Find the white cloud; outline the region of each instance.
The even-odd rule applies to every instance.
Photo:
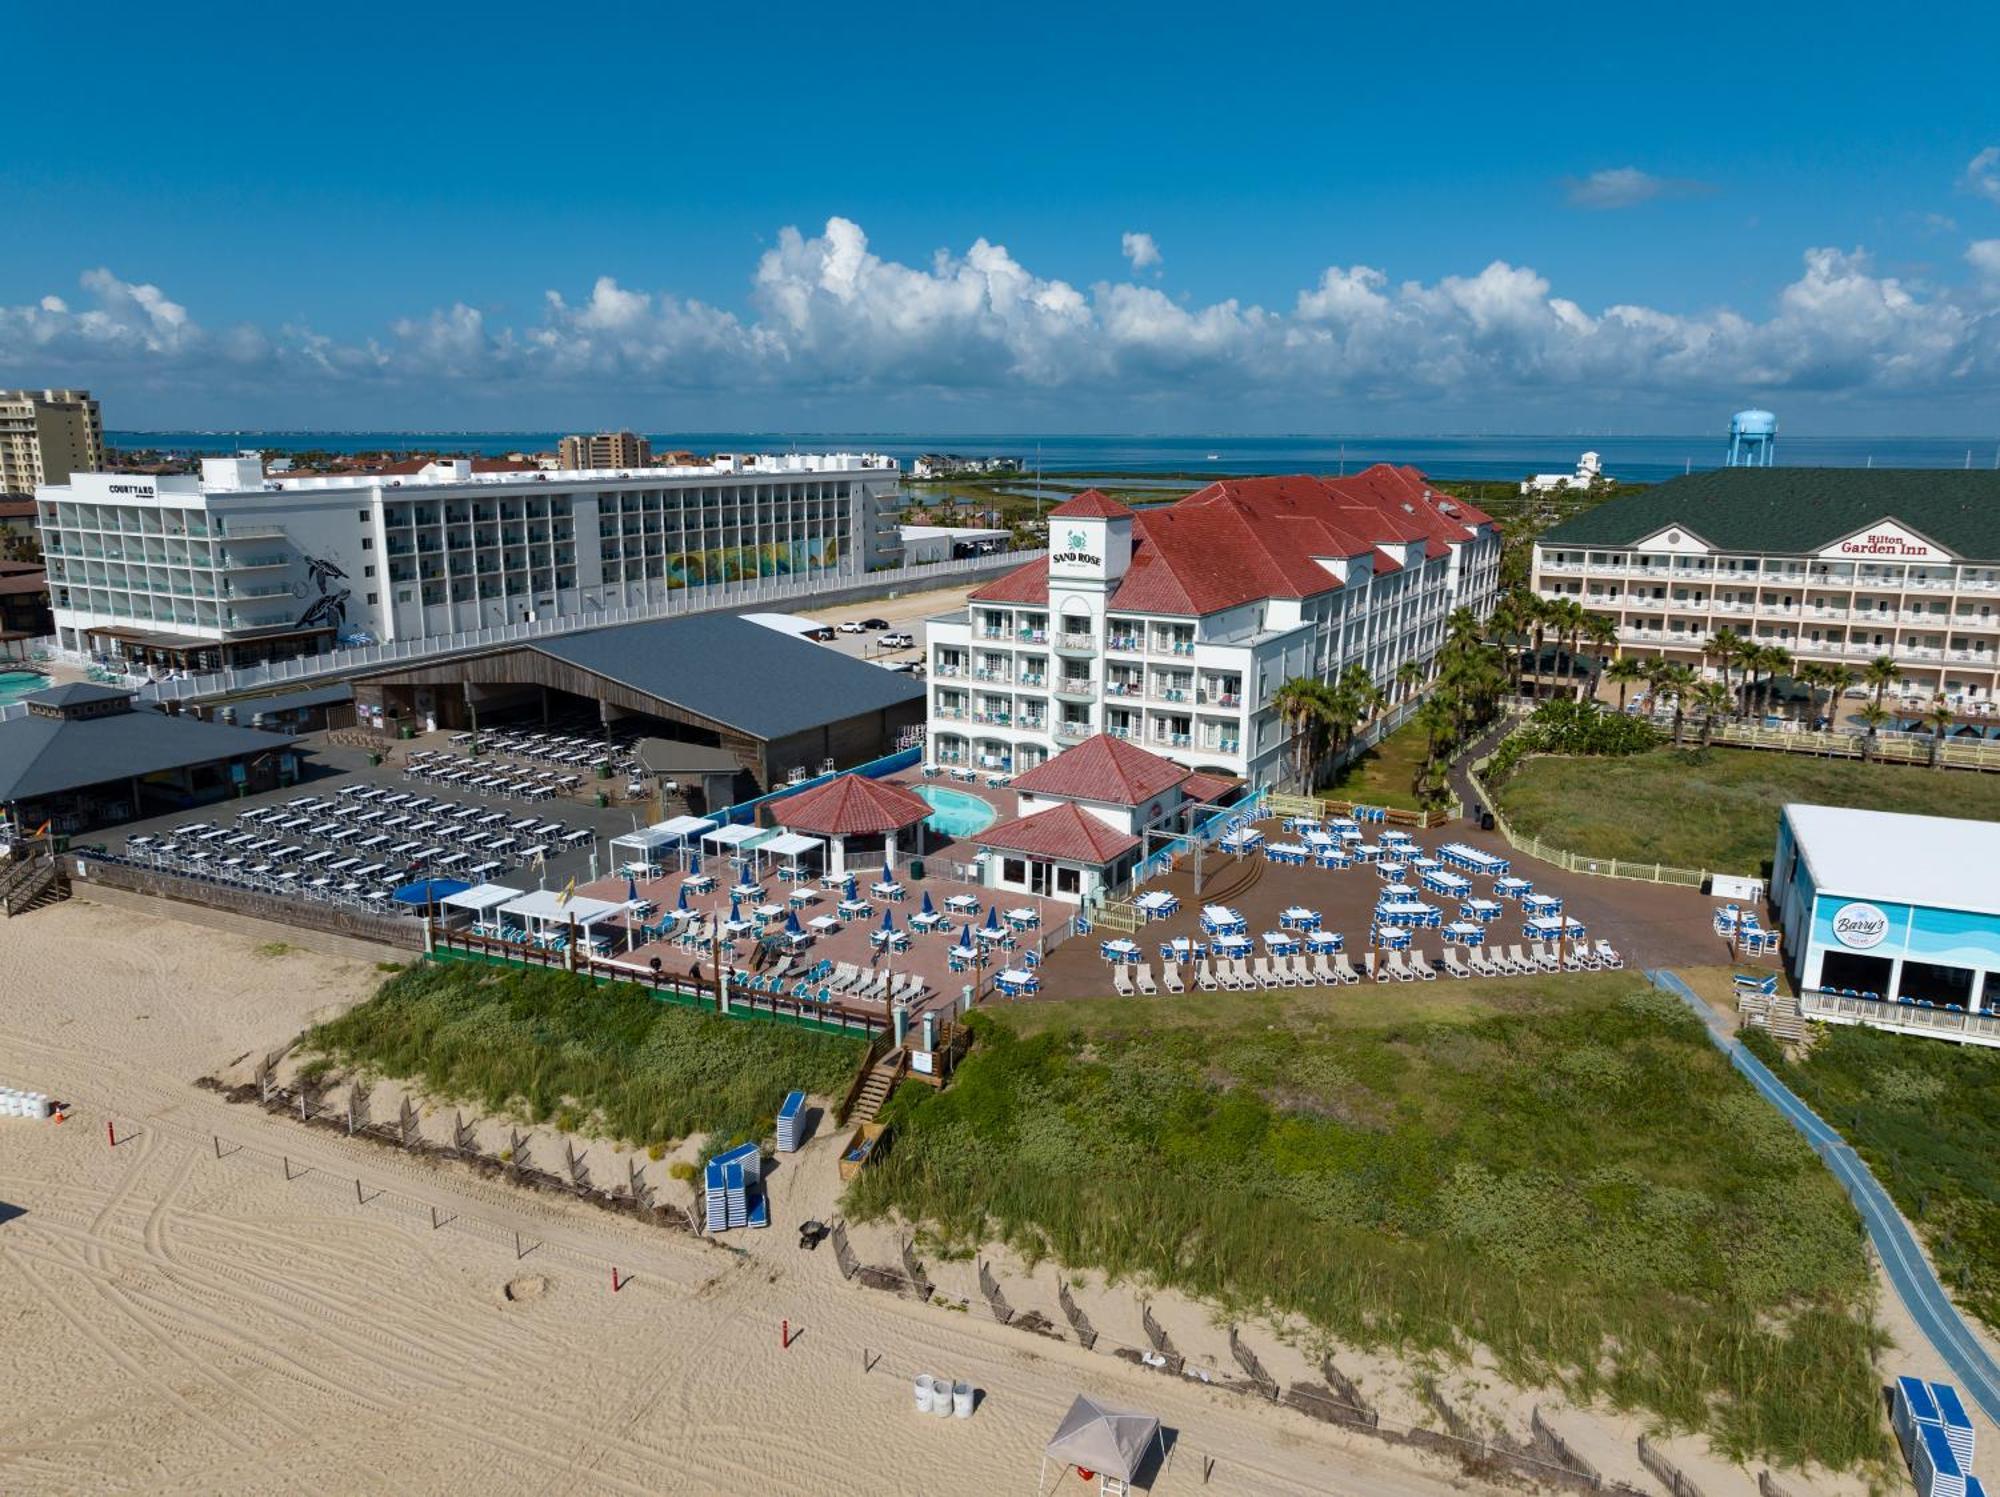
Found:
[[[1988,146],[1977,153],[1968,163],[1960,179],[1961,189],[1996,203],[2000,203],[2000,146]]]
[[[1663,178],[1631,166],[1597,170],[1582,178],[1565,179],[1564,186],[1570,205],[1590,209],[1614,209],[1628,207],[1656,199],[1698,195],[1711,190],[1707,184],[1689,179]]]
[[[1154,236],[1147,232],[1127,232],[1122,235],[1121,251],[1135,272],[1160,265],[1163,258]]]
[[[1477,401],[1502,410],[1542,401],[1578,412],[1796,390],[1847,400],[1914,394],[1990,401],[2000,378],[2000,239],[1967,247],[1961,286],[1915,285],[1876,270],[1862,251],[1813,248],[1762,318],[1726,308],[1676,313],[1630,302],[1586,309],[1530,267],[1497,260],[1472,273],[1400,282],[1370,265],[1331,266],[1284,304],[1176,300],[1134,279],[1081,286],[1033,271],[991,240],[910,265],[878,255],[857,223],[834,217],[814,236],[787,227],[757,262],[743,312],[600,278],[579,301],[550,290],[533,317],[508,323],[465,301],[390,321],[380,337],[342,340],[301,325],[208,327],[158,288],[95,269],[81,277],[81,306],[51,294],[0,308],[0,384],[73,382],[206,402],[212,420],[227,420],[249,400],[283,397],[295,419],[338,421],[374,390],[376,407],[425,412],[505,395],[518,421],[564,390],[581,400],[646,395],[764,397],[784,411],[826,398],[851,397],[861,410],[912,397],[1002,405],[1059,398],[1065,411],[1176,399],[1208,405],[1242,399],[1258,412],[1312,413],[1339,399],[1427,410]]]

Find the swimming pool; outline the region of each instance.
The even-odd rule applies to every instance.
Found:
[[[46,677],[35,671],[0,670],[0,703],[8,703],[45,688],[49,683]]]
[[[976,795],[942,786],[923,785],[916,787],[916,793],[933,807],[933,814],[927,818],[927,823],[940,834],[959,839],[971,837],[984,830],[997,820],[997,813],[991,805]]]

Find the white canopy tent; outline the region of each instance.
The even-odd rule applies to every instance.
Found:
[[[824,839],[782,830],[756,845],[756,852],[761,856],[791,864],[817,851],[823,852],[825,845]]]
[[[679,845],[683,835],[670,830],[668,824],[663,823],[644,828],[612,839],[609,845],[613,868],[632,863],[652,864],[658,861],[655,855],[659,850]]]
[[[495,910],[522,895],[522,890],[496,884],[483,883],[441,899],[440,906],[470,911],[473,919],[482,922],[490,919]]]
[[[696,836],[710,828],[713,822],[708,818],[691,815],[680,815],[654,825],[650,830],[668,833],[677,839],[683,840]]]
[[[554,928],[561,929],[573,923],[580,929],[586,930],[595,924],[624,913],[624,904],[582,896],[572,896],[565,901],[560,891],[539,890],[499,907],[501,914],[515,917],[532,930]]]
[[[1168,1452],[1158,1418],[1149,1415],[1110,1409],[1085,1396],[1078,1395],[1063,1418],[1054,1437],[1046,1445],[1038,1481],[1038,1496],[1042,1492],[1049,1461],[1059,1463],[1059,1473],[1073,1467],[1098,1475],[1100,1494],[1125,1494],[1156,1443],[1163,1463]]]
[[[703,833],[700,839],[703,844],[711,846],[717,851],[741,855],[751,852],[761,843],[777,835],[774,830],[741,824],[725,824]]]

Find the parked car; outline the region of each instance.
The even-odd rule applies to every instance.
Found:
[[[891,626],[886,620],[878,618],[871,618],[863,621],[862,626],[866,630],[878,632],[890,630]]]
[[[915,640],[911,634],[903,632],[882,633],[877,642],[882,649],[898,649],[915,647]]]
[[[845,634],[857,634],[865,632],[866,626],[863,622],[854,620],[842,621],[838,626],[839,632]]]

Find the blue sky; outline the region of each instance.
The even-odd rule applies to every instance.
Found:
[[[34,6],[9,19],[10,52],[48,62],[13,69],[14,145],[0,160],[0,383],[84,382],[103,393],[112,425],[823,427],[1179,431],[1687,430],[1748,399],[1777,405],[1797,432],[1988,432],[2000,369],[2000,122],[1989,103],[2000,21],[1992,7],[1935,7],[1894,37],[1879,6],[1248,7],[667,7],[367,6],[324,8],[112,5],[97,10],[86,46],[66,14]]]

